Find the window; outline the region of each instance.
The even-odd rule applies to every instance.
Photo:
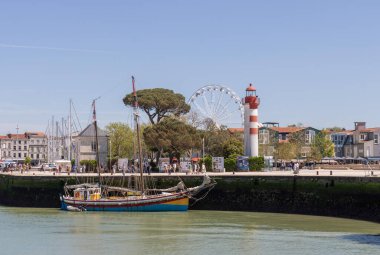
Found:
[[[279,134],[279,140],[287,140],[287,134],[281,133],[283,134]]]
[[[19,139],[18,143],[21,144],[21,141]]]
[[[315,131],[313,130],[306,130],[305,141],[306,144],[311,144],[313,142],[315,135]]]
[[[13,153],[13,157],[16,158],[16,153]]]
[[[365,140],[366,139],[366,135],[364,134],[360,134],[360,140]]]
[[[27,157],[27,153],[24,153],[24,158]]]
[[[95,142],[91,142],[91,150],[92,152],[96,152],[96,143]]]
[[[23,147],[19,146],[18,150],[22,150],[22,148]]]
[[[379,144],[379,134],[374,134],[374,144]]]
[[[269,131],[265,129],[261,130],[259,132],[259,143],[262,144],[269,144]]]
[[[27,144],[27,141],[24,141],[24,144]]]
[[[34,154],[29,155],[31,156],[31,159],[34,159]]]
[[[41,158],[40,157],[39,153],[38,155],[37,153],[37,159]]]
[[[16,150],[18,148],[15,146],[14,145],[13,150]]]
[[[16,144],[16,141],[13,141],[14,144]]]
[[[24,150],[27,150],[27,146],[24,146]]]

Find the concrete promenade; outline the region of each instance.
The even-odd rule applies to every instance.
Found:
[[[343,177],[380,177],[380,170],[352,170],[316,169],[314,170],[300,170],[298,174],[294,174],[293,171],[285,170],[286,171],[276,170],[269,171],[251,172],[226,172],[222,173],[214,172],[207,172],[208,175],[213,177],[234,176],[259,176],[299,176],[316,177],[320,176],[324,177],[328,176]],[[95,177],[97,176],[97,173],[71,173],[69,174],[64,172],[58,173],[55,172],[34,170],[28,170],[22,173],[19,171],[5,172],[1,172],[0,174],[6,175],[21,176],[55,176],[59,177],[71,175],[72,176]],[[150,176],[199,176],[204,175],[204,173],[191,173],[178,172],[170,174],[164,173],[151,173]],[[124,176],[119,172],[114,174],[106,173],[100,174],[104,177],[109,176]],[[137,173],[126,173],[125,176],[127,177],[133,175],[140,175]],[[147,173],[144,173],[145,176],[149,176]]]

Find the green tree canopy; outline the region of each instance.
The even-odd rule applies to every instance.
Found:
[[[120,122],[114,122],[106,126],[106,129],[109,135],[109,137],[111,144],[111,157],[112,159],[123,158],[132,158],[133,156],[133,132],[128,125]]]
[[[26,157],[24,161],[25,164],[30,164],[31,162],[31,158],[30,157]]]
[[[286,160],[290,160],[295,158],[297,153],[296,152],[296,145],[293,143],[278,143],[276,146],[275,155],[277,159]]]
[[[179,159],[181,154],[194,148],[195,147],[199,147],[201,138],[199,136],[195,128],[188,124],[174,117],[164,119],[157,124],[146,127],[143,134],[144,140],[147,145],[152,151],[163,152],[168,152],[171,156],[175,156]]]
[[[229,136],[224,142],[222,145],[223,151],[223,155],[225,158],[229,158],[232,155],[243,155],[244,151],[243,145],[242,141],[233,136]]]
[[[138,107],[144,111],[148,116],[151,124],[157,124],[164,118],[172,115],[177,116],[188,113],[191,107],[185,102],[185,97],[181,94],[175,93],[171,90],[166,89],[162,88],[156,88],[152,89],[147,89],[136,91],[139,105]],[[123,100],[124,104],[128,106],[134,106],[134,100],[133,93],[132,93],[125,96]]]
[[[312,158],[316,160],[320,160],[324,157],[332,157],[335,155],[334,144],[328,137],[327,133],[325,131],[321,131],[323,132],[318,133],[315,137],[311,147],[311,154]]]

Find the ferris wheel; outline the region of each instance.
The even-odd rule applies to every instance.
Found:
[[[244,120],[244,108],[240,97],[233,91],[227,87],[219,85],[209,85],[201,88],[194,92],[187,103],[191,106],[190,114],[194,114],[203,120],[212,120],[218,128],[224,125],[228,127],[242,127]]]

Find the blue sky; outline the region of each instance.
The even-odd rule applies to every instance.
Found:
[[[0,86],[1,90],[0,111],[0,134],[16,131],[17,123],[21,131],[45,131],[49,119],[53,116],[60,118],[68,115],[69,98],[73,99],[83,125],[89,122],[91,100],[101,95],[98,104],[98,117],[101,127],[113,121],[127,122],[130,118],[130,112],[122,103],[122,97],[131,91],[130,76],[135,75],[138,89],[157,87],[167,88],[183,94],[189,98],[196,89],[209,84],[219,84],[229,87],[242,96],[249,83],[253,82],[261,98],[260,121],[277,121],[284,125],[299,123],[318,128],[334,126],[352,127],[354,121],[367,121],[368,126],[380,126],[379,106],[380,86],[380,1],[373,0],[287,1],[185,1],[71,0],[62,1],[10,0],[0,2]]]

